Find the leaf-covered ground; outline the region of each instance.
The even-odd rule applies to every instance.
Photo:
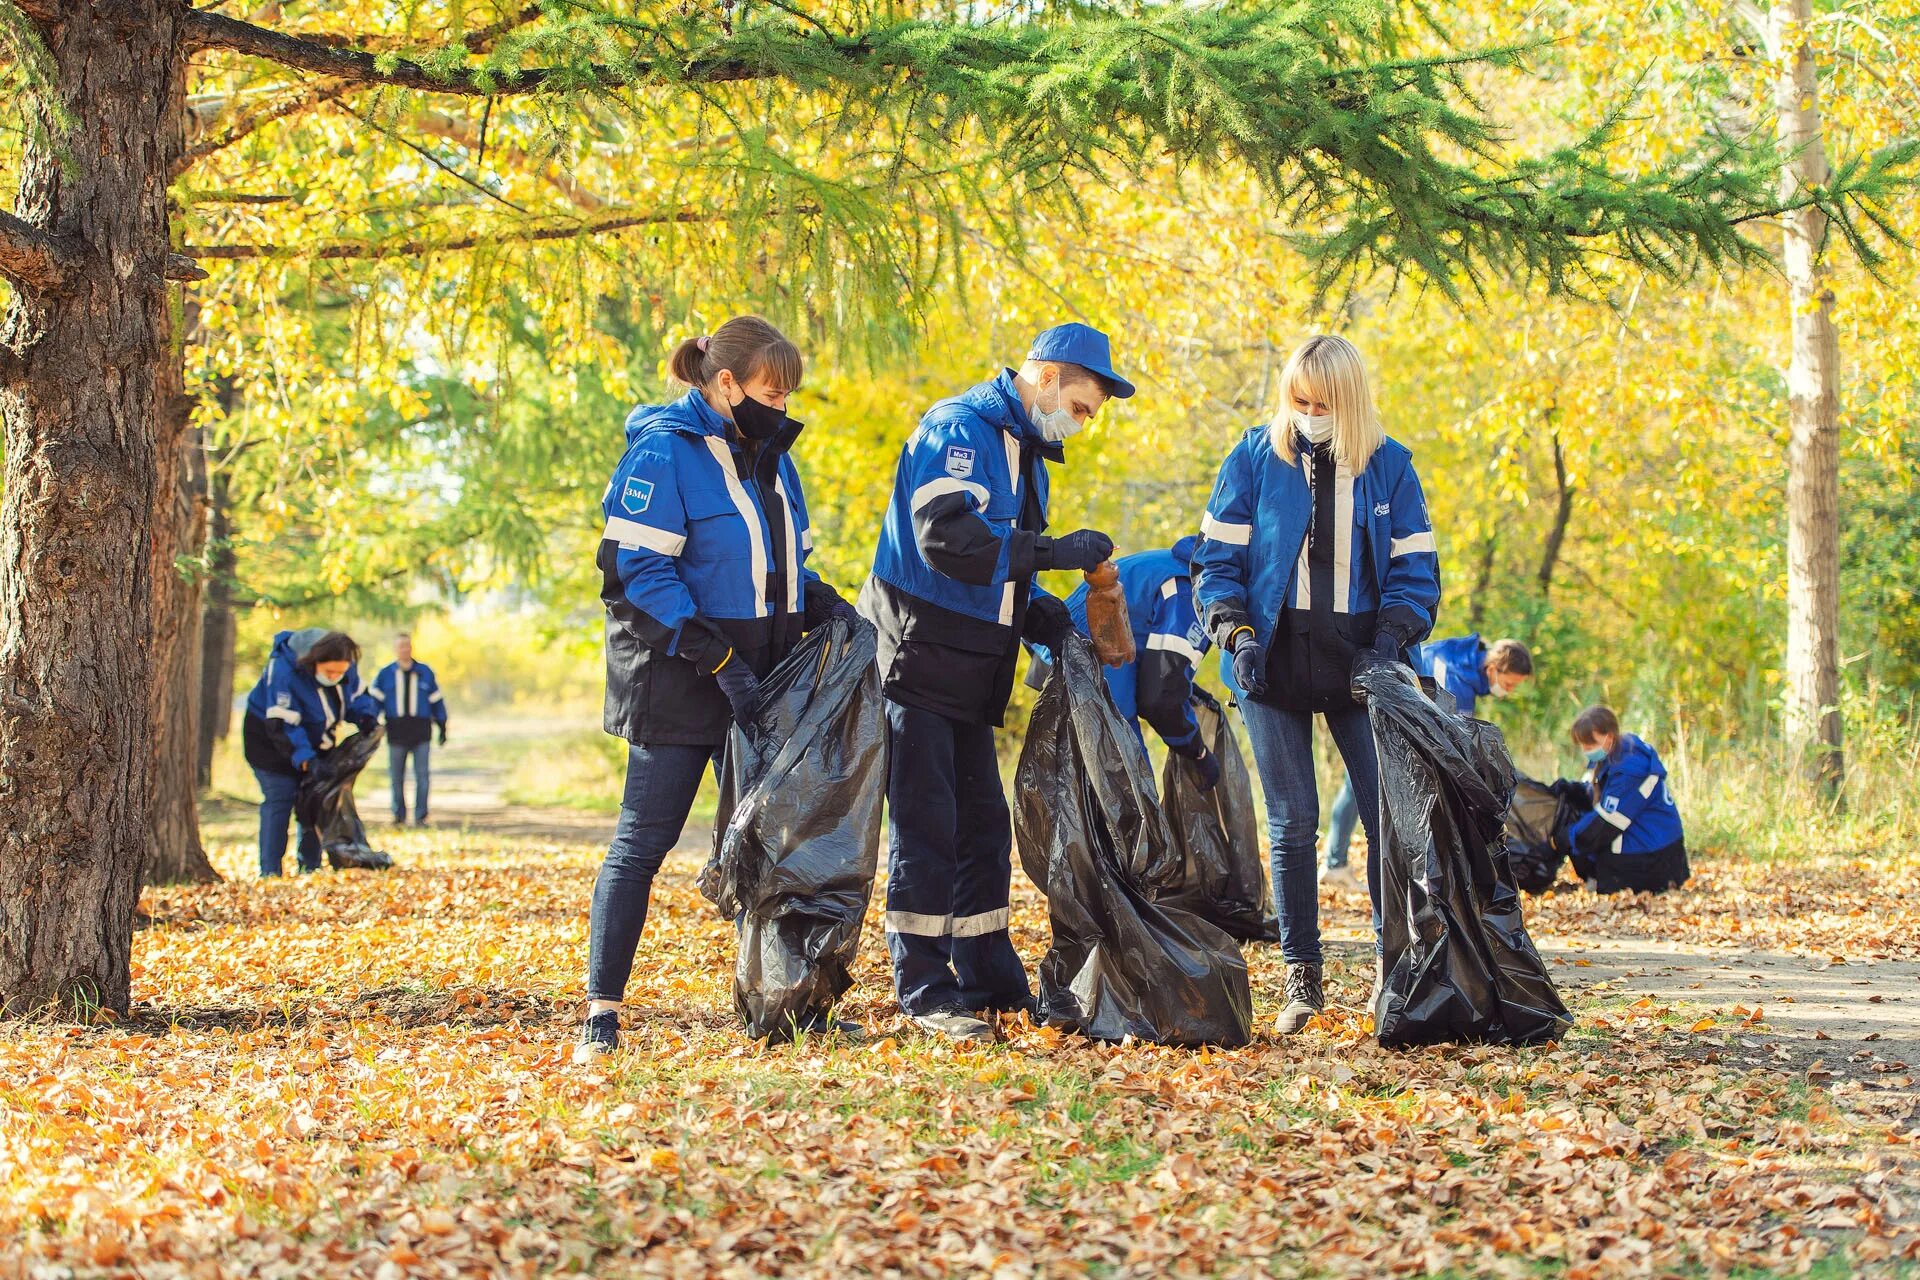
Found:
[[[1687,894],[1637,902],[1557,894],[1532,911],[1580,1023],[1558,1048],[1382,1051],[1364,1031],[1360,895],[1329,889],[1323,913],[1346,942],[1331,977],[1336,1008],[1308,1034],[1231,1053],[1098,1046],[1012,1023],[993,1047],[956,1050],[903,1025],[887,993],[884,947],[870,925],[850,1012],[880,1033],[865,1047],[820,1040],[775,1049],[743,1042],[730,1011],[731,934],[694,892],[692,847],[661,878],[632,993],[628,1052],[592,1068],[572,1064],[594,847],[434,833],[390,838],[400,870],[154,891],[135,951],[135,1017],[91,1026],[0,1026],[0,1275],[214,1276],[701,1275],[1367,1275],[1419,1273],[1564,1276],[1920,1274],[1920,1140],[1909,1068],[1881,1050],[1914,1015],[1818,1061],[1775,1042],[1790,975],[1845,966],[1911,1012],[1920,992],[1888,980],[1920,957],[1914,854],[1802,866],[1750,866],[1708,857]],[[1038,895],[1019,881],[1016,940],[1031,963],[1045,950]],[[1275,1013],[1281,965],[1268,948],[1252,952],[1258,1015]],[[1751,1002],[1685,977],[1733,962]],[[235,824],[216,861],[242,878],[250,855]]]

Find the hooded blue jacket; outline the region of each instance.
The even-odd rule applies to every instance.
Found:
[[[1377,633],[1391,634],[1404,649],[1430,632],[1440,597],[1439,563],[1432,526],[1410,451],[1392,438],[1383,441],[1358,476],[1339,470],[1334,484],[1334,599],[1311,599],[1304,569],[1316,500],[1308,478],[1309,453],[1301,449],[1291,464],[1275,451],[1271,426],[1249,428],[1224,462],[1210,498],[1192,565],[1196,602],[1208,632],[1223,651],[1222,670],[1228,686],[1238,694],[1228,647],[1231,635],[1244,625],[1273,656],[1281,612],[1330,614],[1347,649],[1369,646]],[[1282,699],[1290,692],[1270,680],[1269,698]],[[1344,689],[1346,671],[1337,678]]]
[[[1413,665],[1418,674],[1428,676],[1451,694],[1461,715],[1472,717],[1478,697],[1491,696],[1491,686],[1485,671],[1487,645],[1476,632],[1465,636],[1427,642],[1415,648]]]
[[[879,630],[879,666],[887,698],[969,723],[1000,724],[1012,687],[1014,666],[1032,594],[1045,592],[1033,583],[1036,562],[1051,553],[1045,536],[1049,495],[1048,461],[1063,461],[1062,449],[1045,441],[1021,404],[1011,368],[994,379],[930,407],[903,448],[861,609]]]
[[[726,423],[696,389],[672,404],[634,407],[626,422],[627,446],[602,500],[605,522],[597,560],[603,575],[608,683],[604,720],[606,732],[638,742],[717,746],[725,740],[730,709],[712,674],[732,654],[762,676],[800,639],[810,607],[837,597],[806,564],[812,548],[811,528],[796,468],[788,452],[802,425],[792,421],[774,440],[744,445],[731,441]]]
[[[275,636],[267,666],[246,700],[242,744],[250,766],[269,772],[294,773],[334,744],[344,722],[351,722],[364,731],[376,727],[380,706],[362,690],[356,666],[351,666],[337,686],[325,687],[299,662],[328,631],[325,627],[280,632]]]
[[[1625,855],[1646,854],[1665,849],[1682,839],[1683,827],[1668,784],[1667,771],[1654,749],[1635,735],[1621,733],[1614,753],[1586,775],[1594,806],[1568,826],[1568,837],[1580,848],[1610,847],[1614,853]]]
[[[1139,733],[1138,719],[1144,718],[1170,747],[1185,748],[1196,742],[1199,731],[1191,709],[1193,673],[1211,643],[1197,620],[1192,594],[1189,564],[1198,539],[1186,536],[1169,548],[1121,557],[1115,562],[1135,645],[1136,657],[1132,664],[1102,668],[1116,705]],[[1089,587],[1084,581],[1065,600],[1076,629],[1088,636],[1087,602]]]

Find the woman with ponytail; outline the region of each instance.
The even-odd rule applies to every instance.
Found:
[[[786,416],[788,398],[800,385],[803,361],[797,348],[764,318],[730,319],[711,334],[682,342],[670,357],[670,373],[690,390],[672,404],[636,406],[626,418],[626,450],[603,498],[605,526],[598,556],[607,616],[605,730],[631,743],[617,830],[596,883],[590,918],[587,1019],[581,1052],[610,1051],[618,1046],[619,1013],[645,919],[654,875],[681,834],[703,775],[727,739],[729,721],[750,715],[760,680],[810,629],[854,610],[806,565],[813,542],[798,474],[789,452],[803,425]]]

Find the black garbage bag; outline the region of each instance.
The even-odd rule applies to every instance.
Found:
[[[1514,792],[1504,819],[1509,861],[1517,888],[1535,895],[1546,893],[1555,883],[1571,846],[1566,834],[1576,809],[1571,803],[1555,795],[1548,786],[1524,775],[1516,775]]]
[[[733,728],[722,765],[713,854],[698,878],[699,887],[725,917],[736,921],[739,939],[734,1000],[750,1037],[780,1040],[823,1025],[833,1003],[852,985],[851,969],[875,878],[887,765],[886,731],[875,657],[876,633],[867,623],[837,619],[812,631],[762,682],[751,730]]]
[[[390,856],[371,847],[353,799],[354,782],[384,741],[384,729],[378,727],[357,733],[339,745],[319,753],[302,776],[295,809],[300,822],[315,832],[330,865],[336,869],[384,870],[393,866]]]
[[[1356,673],[1355,689],[1365,696],[1380,765],[1382,903],[1385,982],[1375,1010],[1377,1039],[1386,1046],[1462,1041],[1531,1043],[1558,1038],[1572,1023],[1521,920],[1520,898],[1507,863],[1503,824],[1515,778],[1502,736],[1492,725],[1445,712],[1424,696],[1410,668],[1381,660]]]
[[[1195,689],[1191,706],[1202,740],[1220,764],[1220,780],[1210,792],[1201,790],[1199,769],[1191,760],[1170,751],[1163,769],[1161,793],[1165,812],[1183,865],[1180,903],[1241,941],[1277,942],[1279,937],[1271,889],[1267,878],[1249,771],[1220,704],[1203,690]]]
[[[1170,1045],[1244,1045],[1251,1039],[1251,999],[1245,962],[1232,936],[1179,903],[1183,877],[1182,854],[1154,794],[1149,763],[1139,740],[1115,707],[1089,643],[1075,635],[1052,666],[1032,715],[1017,771],[1016,836],[1023,868],[1047,896],[1053,940],[1039,970],[1043,1019],[1100,1040],[1140,1039]]]

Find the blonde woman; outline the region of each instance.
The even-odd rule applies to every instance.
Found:
[[[1265,795],[1282,950],[1288,965],[1285,1006],[1275,1027],[1283,1034],[1296,1033],[1323,1005],[1315,843],[1318,812],[1311,739],[1313,713],[1323,713],[1359,800],[1367,841],[1376,948],[1379,944],[1377,763],[1366,713],[1350,692],[1353,666],[1366,650],[1401,660],[1431,631],[1441,592],[1434,536],[1410,451],[1382,433],[1358,349],[1340,336],[1316,336],[1292,353],[1281,378],[1281,403],[1272,423],[1249,429],[1223,463],[1202,524],[1203,543],[1192,559],[1196,603],[1209,633],[1221,649],[1223,676],[1239,698]]]

